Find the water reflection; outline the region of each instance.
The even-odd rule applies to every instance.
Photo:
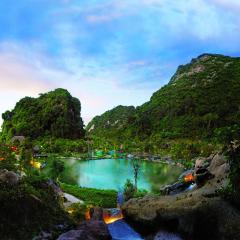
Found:
[[[131,179],[133,182],[133,171],[132,166],[130,160],[126,159],[106,159],[96,160],[80,161],[71,159],[71,161],[65,160],[66,164],[66,169],[63,174],[63,178],[64,182],[71,184],[76,184],[83,187],[88,187],[104,189],[115,189],[117,190],[123,187],[127,179]],[[150,162],[146,161],[141,161],[141,168],[139,173],[138,186],[141,189],[145,189],[151,191],[155,191],[159,189],[161,185],[167,184],[176,181],[179,175],[182,171],[182,169],[176,166],[171,166],[166,164]]]

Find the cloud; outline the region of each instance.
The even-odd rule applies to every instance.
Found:
[[[210,1],[217,5],[225,8],[226,9],[234,11],[238,11],[240,8],[240,4],[239,0],[212,0]]]
[[[0,88],[2,95],[8,93],[11,98],[17,100],[22,96],[28,95],[33,96],[56,87],[65,87],[75,96],[80,98],[83,108],[82,115],[88,119],[118,104],[131,104],[138,105],[148,100],[151,94],[167,82],[179,64],[187,63],[192,58],[204,52],[231,54],[237,55],[240,51],[239,43],[240,33],[239,1],[227,0],[104,0],[84,0],[80,1],[70,0],[36,1],[37,6],[30,1],[10,1],[15,4],[9,4],[9,0],[2,0],[0,4],[1,13],[0,18],[1,25],[0,40]]]
[[[35,49],[14,43],[4,43],[0,45],[0,88],[1,94],[0,99],[10,99],[9,101],[1,102],[0,107],[0,112],[4,112],[8,109],[12,109],[17,101],[26,96],[36,97],[40,93],[49,91],[59,87],[68,89],[72,95],[80,99],[82,106],[82,114],[85,124],[96,115],[104,112],[111,108],[120,104],[132,105],[138,105],[147,100],[151,95],[153,89],[144,89],[132,88],[127,85],[121,85],[121,77],[127,77],[124,73],[115,68],[111,69],[100,65],[94,60],[77,57],[72,57],[68,63],[67,57],[64,61],[71,65],[71,71],[67,68],[59,68],[58,61],[54,61],[47,56],[44,56]],[[136,66],[144,64],[143,61],[137,61],[130,64]]]
[[[116,12],[115,14],[103,15],[88,15],[86,18],[89,23],[101,23],[105,22],[112,21],[121,17],[123,16],[119,13],[117,14]]]
[[[132,67],[141,66],[143,66],[147,65],[147,62],[143,60],[138,60],[136,61],[130,62],[128,65]]]
[[[0,89],[5,91],[11,89],[12,91],[23,92],[29,94],[34,94],[44,91],[48,90],[54,87],[54,84],[49,81],[49,76],[44,76],[41,71],[42,71],[40,66],[38,66],[38,62],[34,63],[33,59],[29,59],[24,56],[24,52],[16,49],[15,46],[11,48],[9,44],[4,44],[1,46],[0,57]],[[11,49],[6,49],[9,47]]]

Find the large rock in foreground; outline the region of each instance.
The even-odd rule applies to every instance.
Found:
[[[110,240],[111,238],[108,229],[106,225],[103,221],[86,221],[86,222],[79,226],[80,227],[76,230],[72,230],[63,234],[59,236],[58,240]]]
[[[127,220],[134,224],[141,229],[145,229],[146,234],[156,231],[156,232],[161,228],[182,233],[187,239],[212,239],[224,240],[227,239],[231,240],[236,239],[240,239],[240,212],[218,196],[219,190],[227,186],[228,182],[228,177],[229,167],[226,161],[222,155],[217,154],[208,159],[199,159],[196,163],[195,169],[205,168],[214,176],[201,187],[196,190],[172,196],[152,197],[147,196],[144,198],[132,199],[123,206],[123,212]]]
[[[7,169],[4,169],[0,170],[0,182],[8,185],[9,186],[17,185],[17,184],[19,181],[19,177],[15,172],[6,170]]]
[[[108,230],[107,226],[103,220],[103,209],[98,207],[97,207],[90,209],[90,215],[91,219],[89,221],[85,221],[80,224],[77,229],[69,231],[59,236],[58,240],[108,240],[112,239]]]
[[[217,197],[210,198],[201,196],[182,195],[180,196],[150,197],[146,197],[141,199],[132,199],[123,206],[123,212],[127,220],[133,223],[137,226],[141,226],[141,229],[147,229],[151,232],[159,229],[165,227],[170,230],[180,232],[187,237],[191,239],[232,239],[240,239],[240,213],[226,202]]]
[[[132,199],[123,206],[123,211],[127,220],[142,228],[148,229],[152,231],[156,230],[164,226],[171,230],[174,230],[181,233],[191,239],[240,239],[240,215],[238,211],[228,204],[228,203],[217,197],[210,198],[201,196],[180,196],[176,197],[172,196],[167,196],[165,197],[155,197],[157,198],[148,197],[141,199]]]

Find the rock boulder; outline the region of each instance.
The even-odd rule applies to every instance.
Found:
[[[211,239],[225,240],[240,239],[240,212],[224,200],[219,197],[218,191],[228,185],[228,178],[229,166],[225,158],[219,154],[210,156],[209,158],[201,158],[197,159],[194,171],[196,181],[199,182],[198,188],[192,191],[171,196],[152,197],[148,196],[143,198],[133,199],[124,204],[122,208],[124,216],[129,222],[138,227],[140,232],[144,229],[147,235],[147,229],[157,232],[161,228],[166,228],[166,230],[175,231],[182,234],[184,238],[197,240],[204,239]]]
[[[111,238],[106,224],[102,221],[85,221],[85,222],[81,224],[78,228],[79,229],[69,231],[59,236],[58,240],[110,240]]]
[[[130,199],[123,207],[123,211],[124,215],[128,221],[138,227],[139,231],[148,229],[152,231],[156,231],[163,227],[171,231],[176,231],[183,234],[188,239],[193,239],[197,240],[204,239],[217,239],[222,240],[229,239],[240,239],[240,216],[239,212],[227,203],[218,197],[205,197],[201,195],[186,194],[175,196],[153,197],[138,199]],[[146,231],[144,234],[148,234]]]
[[[95,207],[90,209],[90,215],[91,219],[89,221],[85,221],[80,224],[77,229],[67,232],[59,236],[58,240],[108,240],[112,239],[108,229],[107,226],[103,220],[103,209],[99,207]]]
[[[0,170],[0,182],[4,183],[11,186],[16,185],[19,181],[19,177],[15,172],[6,170],[5,168],[4,170]]]

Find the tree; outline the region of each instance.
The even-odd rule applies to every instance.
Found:
[[[59,138],[76,139],[83,138],[85,131],[83,128],[83,122],[80,115],[81,105],[79,100],[71,96],[67,90],[61,89],[56,89],[56,90],[43,94],[37,98],[26,97],[20,100],[12,111],[6,111],[2,116],[4,121],[2,127],[2,138],[7,140],[11,139],[15,135],[22,135],[34,139],[41,137],[49,136]]]
[[[0,169],[6,169],[10,171],[11,169],[12,171],[16,170],[16,158],[14,152],[12,152],[8,146],[1,144],[0,145]]]
[[[206,127],[206,131],[209,131],[211,127],[213,127],[215,122],[218,120],[218,115],[215,113],[209,113],[203,116],[203,123],[204,123]]]
[[[140,159],[135,158],[131,160],[132,168],[133,166],[134,178],[135,188],[137,191],[137,182],[139,173],[141,166],[141,164]]]
[[[134,193],[136,192],[136,189],[134,185],[131,181],[130,179],[127,179],[125,184],[124,187],[124,200],[127,201],[132,198],[134,197]]]
[[[239,193],[240,195],[240,174],[239,176],[240,168],[240,141],[238,140],[234,140],[233,142],[232,140],[228,147],[228,152],[230,169],[230,173],[229,175],[232,188],[232,189],[234,193]]]
[[[65,169],[65,165],[63,161],[62,160],[54,159],[52,162],[51,166],[50,167],[50,175],[53,180],[57,182],[58,182],[59,177],[61,173],[63,173]]]
[[[25,139],[25,140],[20,146],[20,167],[28,172],[29,172],[32,167],[31,162],[33,158],[33,148],[32,143],[29,139]]]

